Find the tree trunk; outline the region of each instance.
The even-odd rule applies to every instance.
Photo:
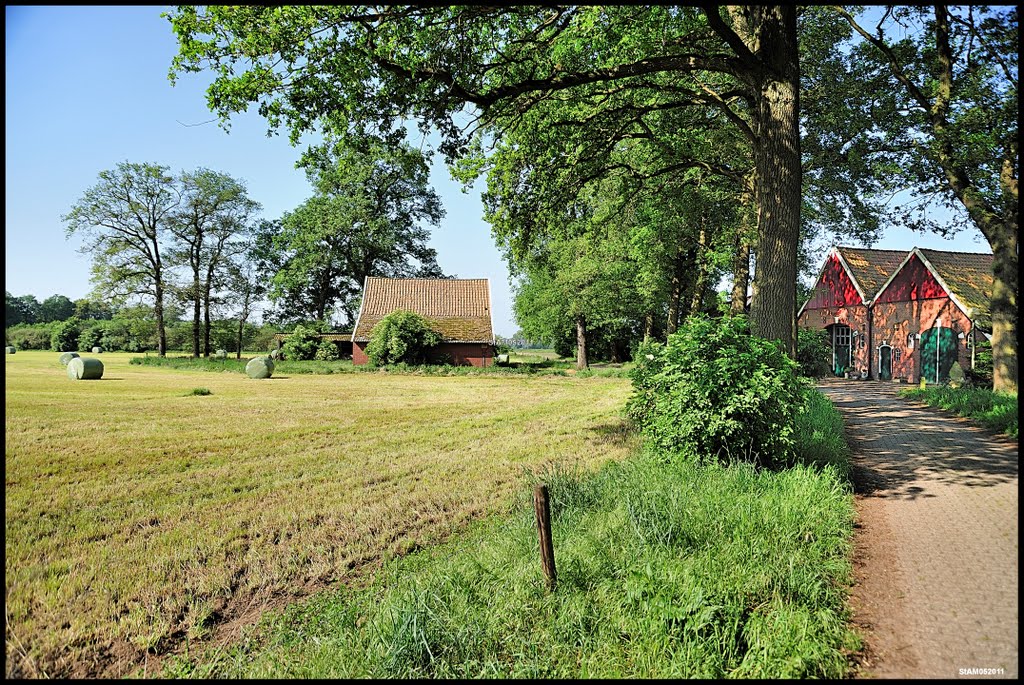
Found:
[[[643,342],[648,342],[653,335],[654,321],[654,316],[653,312],[649,311],[645,314],[644,323],[644,327]]]
[[[583,370],[588,368],[587,349],[587,337],[585,319],[582,315],[577,317],[577,370]]]
[[[746,313],[747,294],[750,277],[750,236],[755,234],[756,228],[754,219],[755,211],[753,204],[753,194],[749,191],[744,191],[741,201],[742,206],[740,224],[737,231],[733,264],[734,280],[732,290],[732,299],[730,310],[733,315],[741,315]]]
[[[707,246],[707,230],[702,226],[700,230],[697,251],[697,256],[695,260],[696,274],[694,281],[689,309],[691,315],[699,313],[704,302],[704,291],[707,287],[708,273],[708,268],[706,256]]]
[[[993,385],[995,391],[1016,394],[1018,390],[1017,338],[1018,314],[1016,299],[1019,282],[1019,264],[1017,230],[1015,225],[1002,227],[989,238],[993,253],[993,288],[990,304],[992,323]]]
[[[201,315],[201,301],[199,297],[199,285],[197,281],[193,283],[193,311],[192,334],[192,356],[197,359],[200,355]]]
[[[675,332],[678,328],[681,317],[680,307],[682,302],[686,278],[687,254],[680,250],[677,254],[672,276],[668,308],[668,313],[666,325],[666,337]]]
[[[155,288],[155,304],[154,309],[157,323],[158,333],[158,356],[162,357],[166,356],[167,343],[164,316],[164,306],[163,302],[164,294],[160,272],[157,270]]]
[[[210,309],[210,297],[209,286],[204,290],[204,300],[203,305],[204,311],[203,334],[203,348],[205,357],[210,357],[211,352],[210,348],[211,326],[212,328]]]
[[[799,70],[795,6],[748,6],[754,20],[754,43],[751,47],[763,62],[763,68],[758,71],[755,119],[755,195],[758,212],[757,262],[754,277],[754,292],[750,315],[753,333],[765,338],[781,341],[790,356],[795,357],[797,253],[800,232],[801,174],[799,119]]]
[[[241,354],[243,342],[243,334],[244,330],[245,318],[240,317],[239,321],[237,342],[236,355],[236,359],[241,359]]]

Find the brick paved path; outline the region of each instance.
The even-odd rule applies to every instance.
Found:
[[[967,420],[897,397],[895,383],[836,380],[820,384],[842,413],[853,454],[858,521],[855,537],[855,585],[851,593],[854,622],[861,627],[868,647],[859,669],[861,677],[898,678],[957,678],[964,668],[1004,669],[994,677],[1017,678],[1018,669],[1018,443],[972,425]]]

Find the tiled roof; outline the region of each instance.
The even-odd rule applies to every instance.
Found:
[[[373,329],[380,320],[397,309],[412,311],[423,316],[434,330],[441,334],[446,342],[493,343],[493,336],[488,279],[402,279],[367,277],[360,313],[353,336],[354,341],[367,342]]]
[[[992,269],[993,255],[989,253],[974,253],[941,251],[923,248],[919,250],[926,258],[945,285],[960,302],[972,310],[972,316],[982,328],[991,326],[990,303],[994,279]]]
[[[863,295],[866,300],[873,300],[882,286],[907,256],[908,251],[902,250],[882,250],[839,246],[837,248],[863,291]]]
[[[318,337],[321,341],[342,342],[350,342],[352,338],[351,334],[319,334]],[[284,333],[278,333],[274,335],[275,341],[282,341],[289,337],[292,334]]]

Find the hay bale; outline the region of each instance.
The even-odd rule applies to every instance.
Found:
[[[274,362],[269,356],[259,356],[251,359],[247,364],[245,369],[246,373],[250,378],[259,379],[263,379],[270,378],[274,369]]]
[[[71,360],[79,357],[80,355],[76,352],[66,352],[61,354],[59,358],[61,364],[66,367]]]
[[[281,348],[276,348],[270,352],[270,358],[274,360],[279,360],[283,358],[283,353]]]
[[[101,379],[103,372],[103,364],[100,360],[92,358],[87,358],[77,357],[69,361],[67,368],[67,374],[69,379],[76,380],[84,380]]]
[[[223,349],[219,349],[215,351],[215,358],[220,359],[226,359],[227,357],[227,351]]]
[[[17,349],[13,346],[6,346],[5,349],[6,354],[15,354]]]
[[[103,352],[103,351],[102,347],[92,347],[92,353],[95,354],[99,354]]]

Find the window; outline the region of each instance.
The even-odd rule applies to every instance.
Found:
[[[893,362],[899,362],[901,359],[901,350],[897,348],[893,348],[892,353],[892,358]]]
[[[908,333],[906,346],[908,350],[912,350],[914,347],[914,333]]]

